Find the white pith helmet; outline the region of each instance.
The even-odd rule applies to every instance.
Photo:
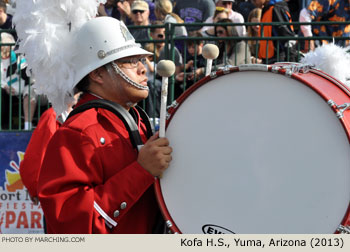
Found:
[[[151,55],[153,54],[141,48],[141,44],[135,43],[135,40],[123,22],[111,17],[99,17],[90,20],[83,25],[77,33],[74,40],[75,52],[75,56],[73,58],[73,64],[75,67],[74,86],[77,85],[79,81],[92,71],[108,63],[118,59],[130,56],[143,55]]]

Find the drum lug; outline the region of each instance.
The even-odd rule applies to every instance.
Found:
[[[339,225],[338,229],[336,230],[342,234],[350,234],[350,226],[347,226]]]
[[[288,77],[291,77],[292,76],[294,72],[293,73],[293,69],[286,69],[285,75]]]
[[[166,221],[166,226],[169,228],[171,228],[173,225],[171,221],[169,220]]]
[[[341,105],[337,105],[333,100],[330,100],[327,102],[329,106],[333,107],[333,108],[338,110],[336,114],[336,116],[340,119],[344,117],[344,113],[345,111],[350,109],[350,103],[345,103]]]
[[[172,232],[171,227],[172,229],[173,225],[171,221],[169,220],[168,220],[164,223],[166,223],[166,227],[169,229],[168,233],[178,234],[178,232]]]
[[[167,109],[166,119],[169,120],[171,116],[171,114],[167,111],[174,109],[176,109],[178,107],[179,103],[175,100],[174,100],[171,105],[168,106]]]
[[[314,67],[311,65],[304,64],[298,63],[294,63],[286,65],[281,65],[277,63],[277,65],[272,65],[272,67],[271,72],[276,73],[278,73],[280,69],[281,70],[285,70],[285,75],[289,77],[296,73],[306,73],[310,71]]]
[[[224,74],[228,74],[232,71],[229,70],[231,69],[235,66],[230,65],[227,65],[220,67],[217,69],[223,71]]]
[[[223,70],[224,75],[225,74],[229,74],[231,71],[229,70],[235,66],[230,65],[226,65]]]
[[[210,78],[213,79],[217,77],[217,73],[215,72],[211,72],[210,74]]]
[[[278,73],[278,70],[281,68],[278,66],[272,65],[271,70],[272,73]]]

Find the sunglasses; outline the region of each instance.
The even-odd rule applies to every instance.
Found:
[[[221,30],[217,30],[217,34],[220,35],[224,34],[225,31]]]
[[[137,14],[138,12],[142,14],[144,13],[144,10],[133,10],[132,12],[133,14]]]
[[[225,5],[232,5],[232,2],[228,1],[223,1],[222,4]]]
[[[162,39],[164,38],[164,34],[157,34],[157,38]]]

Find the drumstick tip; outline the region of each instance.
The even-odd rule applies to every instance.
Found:
[[[172,76],[175,72],[175,65],[172,61],[168,60],[161,60],[157,65],[157,72],[160,76],[164,77],[168,77]]]

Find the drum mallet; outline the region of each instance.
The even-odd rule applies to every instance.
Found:
[[[204,58],[207,59],[207,62],[205,76],[207,76],[211,73],[212,63],[213,59],[215,59],[218,57],[219,53],[219,47],[214,44],[206,44],[203,48],[202,53]]]
[[[166,112],[167,103],[168,87],[168,77],[172,76],[174,74],[175,70],[175,65],[172,61],[168,60],[161,60],[157,65],[157,69],[156,67],[157,72],[161,77],[162,75],[162,83],[161,98],[160,111],[159,132],[159,137],[165,137],[165,132]]]

